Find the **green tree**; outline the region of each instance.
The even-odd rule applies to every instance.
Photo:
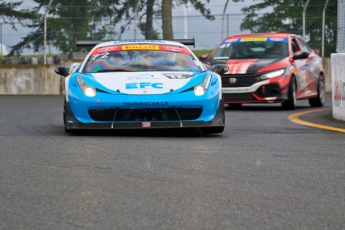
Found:
[[[17,21],[23,25],[25,25],[25,23],[23,21],[27,19],[32,19],[36,16],[35,15],[34,11],[27,11],[17,10],[16,8],[20,6],[22,3],[22,1],[16,2],[12,2],[8,3],[4,2],[6,1],[0,0],[0,16],[5,24],[6,23],[7,23],[12,25],[15,30],[15,26],[14,22]]]
[[[265,1],[242,8],[242,12],[246,15],[241,25],[241,30],[248,30],[251,32],[274,32],[279,31],[284,32],[288,32],[302,35],[303,20],[302,16],[303,12],[303,8],[306,2],[305,0],[267,0]],[[306,12],[306,18],[305,28],[307,41],[312,48],[321,50],[322,30],[322,13],[325,2],[325,0],[314,0],[309,3]],[[325,56],[328,56],[336,50],[337,27],[337,0],[329,0],[328,7],[326,8],[325,33]],[[239,2],[238,0],[234,0],[235,2]]]
[[[121,34],[134,23],[134,30],[139,29],[146,39],[159,39],[159,33],[157,28],[153,28],[153,20],[162,20],[163,39],[173,39],[172,22],[172,8],[184,4],[191,3],[193,7],[209,20],[213,20],[214,18],[206,7],[205,3],[209,3],[210,0],[164,0],[160,1],[150,0],[93,0],[83,1],[83,6],[79,5],[81,0],[53,0],[49,12],[47,22],[47,44],[57,48],[63,52],[76,51],[75,40],[112,40],[121,39]],[[44,22],[45,14],[49,0],[32,0],[37,4],[31,12],[36,12],[30,23],[26,25],[32,31],[18,43],[12,47],[11,55],[15,54],[19,55],[24,48],[32,49],[36,52],[40,52],[44,44]]]
[[[53,1],[49,11],[47,34],[47,40],[51,46],[58,47],[62,52],[75,51],[75,41],[85,39],[102,39],[106,33],[104,27],[96,27],[98,22],[102,21],[102,15],[104,15],[111,10],[106,0],[92,1],[85,1],[82,7],[80,5],[78,0],[61,0],[57,1]],[[44,14],[37,14],[36,19],[29,25],[27,27],[32,28],[33,32],[22,38],[22,41],[12,47],[12,50],[10,54],[18,54],[25,48],[33,48],[35,52],[39,52],[43,46],[44,32]],[[38,12],[43,9],[44,13],[49,0],[33,0],[38,5],[34,7],[34,10]],[[108,6],[108,9],[104,9],[104,5]]]

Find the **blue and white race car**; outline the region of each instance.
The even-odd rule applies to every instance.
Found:
[[[63,116],[65,132],[70,132],[76,129],[138,129],[199,128],[203,134],[221,133],[224,129],[225,123],[224,106],[221,90],[221,79],[219,75],[226,71],[222,66],[215,67],[212,71],[208,70],[204,66],[186,45],[194,44],[194,39],[181,39],[177,41],[151,40],[112,41],[77,41],[77,45],[82,46],[90,45],[94,46],[82,63],[75,63],[68,67],[56,67],[54,72],[65,77],[65,89],[66,93]]]

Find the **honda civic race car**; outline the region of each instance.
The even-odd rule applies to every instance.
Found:
[[[259,33],[255,34],[241,34],[228,37],[221,42],[213,51],[210,55],[202,55],[198,58],[206,65],[224,64],[228,66],[229,70],[225,73],[221,74],[224,104],[237,105],[248,103],[281,103],[283,108],[288,109],[295,109],[296,105],[296,100],[309,99],[309,104],[313,107],[320,107],[324,105],[325,99],[325,80],[323,70],[322,60],[312,48],[300,37],[296,35],[288,33]]]
[[[218,68],[211,71],[206,68],[186,45],[194,45],[194,39],[181,39],[177,41],[151,40],[112,41],[77,41],[77,46],[94,46],[82,63],[73,63],[69,68],[62,66],[54,68],[56,73],[65,77],[65,97],[63,117],[65,131],[69,132],[75,129],[140,129],[199,128],[203,134],[222,133],[225,125],[224,104],[222,99],[220,74],[227,70],[227,68]]]

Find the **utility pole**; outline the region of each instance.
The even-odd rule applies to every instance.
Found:
[[[322,59],[324,56],[324,39],[325,23],[325,12],[328,4],[328,0],[326,0],[326,2],[323,9],[322,24],[322,48],[321,46],[322,50]]]
[[[305,18],[306,10],[308,6],[310,0],[307,0],[306,4],[304,5],[303,14],[303,39],[306,39],[305,34]]]
[[[224,33],[224,27],[225,21],[224,23],[225,17],[226,9],[228,5],[229,1],[230,0],[227,0],[224,6],[223,12],[222,15],[222,27],[221,36],[221,40],[223,40],[225,38]]]
[[[140,1],[141,0],[138,0],[136,6],[135,6],[134,25],[134,39],[136,39],[137,31],[137,24],[138,10],[139,5]]]
[[[0,23],[0,46],[1,44],[0,52],[0,56],[4,55],[3,54],[2,51],[3,47],[2,49],[3,46],[2,41],[2,23]]]
[[[47,48],[46,40],[47,38],[47,16],[49,12],[49,10],[53,0],[50,0],[46,9],[44,20],[44,64],[47,64],[46,52]]]

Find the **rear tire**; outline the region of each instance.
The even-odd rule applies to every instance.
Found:
[[[289,84],[288,95],[288,100],[283,102],[282,105],[283,109],[290,110],[294,110],[296,107],[296,101],[297,103],[296,96],[296,83],[295,78],[296,77],[292,76]]]
[[[324,105],[325,101],[325,87],[324,76],[321,74],[319,77],[317,93],[318,93],[316,98],[313,98],[309,99],[309,103],[311,107],[322,107]]]
[[[223,132],[225,127],[203,127],[205,128],[200,128],[201,133],[205,135],[220,133],[222,133]]]

